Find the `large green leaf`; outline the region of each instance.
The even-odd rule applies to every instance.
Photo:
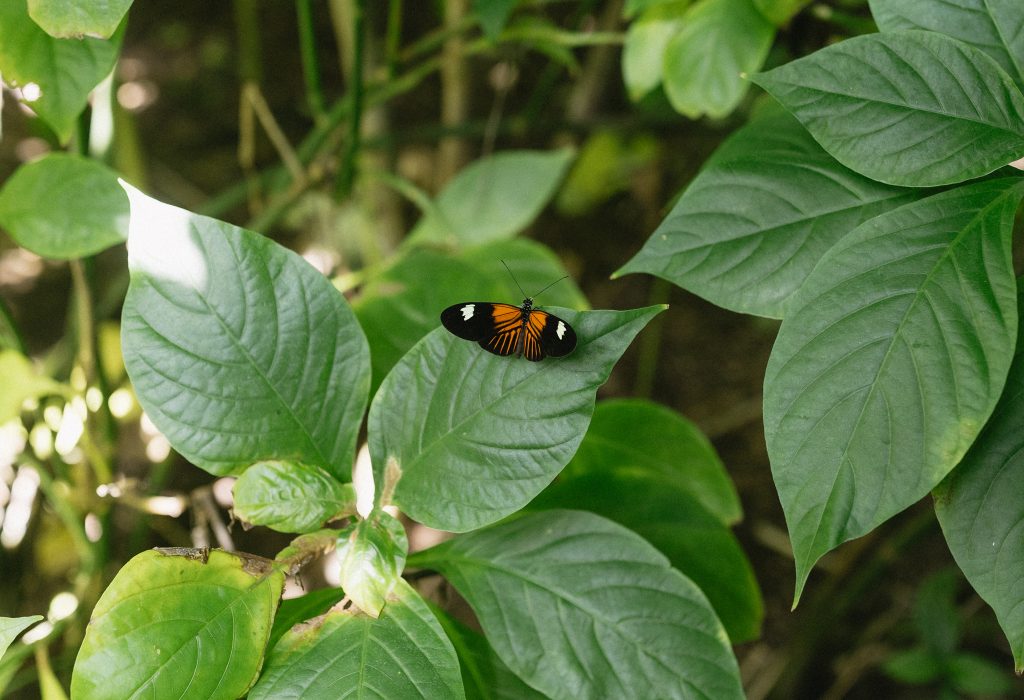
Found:
[[[1024,96],[993,59],[978,49],[935,32],[906,31],[855,37],[752,78],[795,114],[824,148],[846,166],[870,178],[895,185],[932,186],[958,182],[984,175],[1024,155]]]
[[[268,656],[262,675],[248,696],[249,700],[343,700],[347,698],[413,699],[465,698],[458,660],[451,643],[426,604],[404,580],[400,580],[381,616],[374,618],[350,608],[344,611],[334,610],[308,624],[296,627],[284,635]]]
[[[341,584],[347,595],[358,608],[372,617],[378,617],[393,589],[401,577],[408,549],[408,541],[404,527],[397,519],[380,509],[375,509],[366,519],[358,521],[338,534],[337,556],[341,570]]]
[[[157,699],[189,697],[232,700],[244,694],[256,679],[284,582],[284,574],[266,560],[215,550],[149,550],[134,557],[117,574],[97,603],[76,661],[71,686],[72,697],[119,700],[144,697]]]
[[[1009,244],[1014,213],[1024,191],[1024,179],[1004,179],[983,182],[938,194],[871,219],[842,240],[822,258],[794,299],[793,311],[784,320],[766,371],[764,398],[765,433],[772,470],[789,528],[797,567],[797,599],[815,560],[839,544],[865,533],[925,495],[957,464],[990,414],[1002,389],[1015,341],[1017,321],[1015,289]]]
[[[272,650],[283,635],[296,625],[311,619],[322,614],[345,597],[345,592],[340,588],[329,587],[308,592],[298,597],[282,600],[275,616],[267,646],[267,650]]]
[[[76,119],[85,107],[91,90],[110,73],[117,58],[124,32],[119,30],[111,39],[59,39],[51,37],[29,17],[25,0],[4,0],[0,5],[0,71],[4,81],[24,87],[33,84],[38,87],[38,98],[28,103],[32,110],[52,128],[62,143],[70,139]]]
[[[951,552],[970,583],[978,593],[994,610],[1001,626],[1009,641],[1018,674],[1024,669],[1024,533],[1019,525],[1024,521],[1024,490],[1020,487],[1024,476],[1024,390],[1024,342],[1018,337],[1016,352],[1002,396],[984,430],[959,465],[934,491],[936,513]],[[1024,295],[1018,297],[1018,310],[1024,310]]]
[[[870,0],[872,14],[880,29],[885,32],[918,29],[940,32],[978,48],[993,58],[1019,86],[1024,90],[1024,17],[1019,0],[958,0],[954,2],[938,2],[934,0]]]
[[[369,342],[372,359],[372,394],[391,369],[412,346],[431,330],[439,326],[439,313],[450,305],[470,300],[492,300],[518,304],[522,297],[515,282],[503,265],[503,259],[529,295],[568,273],[555,255],[543,245],[527,239],[512,239],[468,248],[457,252],[445,252],[423,247],[409,248],[391,265],[364,287],[354,309]],[[566,280],[546,291],[540,302],[581,309],[587,306],[585,299],[574,282]]]
[[[320,466],[340,480],[350,480],[354,447],[366,401],[370,372],[366,340],[345,300],[324,277],[299,256],[254,233],[153,200],[130,187],[131,218],[128,248],[131,280],[123,311],[122,336],[125,363],[143,408],[176,449],[194,463],[214,474],[238,473],[254,462],[272,459],[296,461]]]
[[[792,116],[779,110],[759,118],[736,132],[715,152],[641,250],[614,275],[640,272],[655,274],[722,307],[749,314],[782,318],[789,300],[824,252],[861,222],[925,194],[922,190],[891,187],[854,173],[829,156]]]
[[[639,534],[668,558],[672,566],[691,579],[706,595],[734,644],[747,641],[759,636],[763,614],[763,603],[752,568],[732,532],[685,488],[676,482],[643,468],[631,467],[628,462],[617,468],[609,466],[556,481],[530,504],[530,508],[569,508],[589,511],[606,517]],[[644,444],[642,436],[637,436],[637,443]]]
[[[0,617],[0,658],[2,658],[10,645],[19,634],[26,628],[36,622],[43,619],[40,615],[13,618],[5,617]]]
[[[700,0],[686,13],[684,27],[669,42],[664,55],[664,87],[669,100],[676,111],[690,118],[726,116],[736,107],[748,90],[749,84],[744,74],[761,68],[773,41],[775,29],[754,6],[752,0]]]
[[[132,4],[132,0],[92,0],[88,3],[77,0],[28,0],[28,15],[51,36],[61,38],[75,38],[83,36],[111,37]]]
[[[627,468],[653,475],[687,493],[724,524],[731,525],[742,519],[742,510],[735,488],[713,446],[694,424],[679,414],[666,407],[643,400],[620,399],[598,402],[590,426],[576,454],[562,476],[579,476],[591,473]]]
[[[233,486],[233,511],[235,516],[246,523],[265,526],[281,532],[302,533],[314,531],[329,521],[355,514],[356,497],[352,484],[343,484],[319,467],[299,463],[271,460],[256,463],[245,470]]]
[[[669,42],[686,25],[683,20],[691,0],[675,0],[674,2],[655,5],[647,9],[631,23],[625,37],[621,58],[623,78],[631,100],[638,101],[661,84],[663,79],[664,55]]]
[[[759,11],[764,16],[775,25],[780,27],[786,24],[799,12],[806,6],[810,4],[812,0],[753,0],[754,4]]]
[[[487,37],[493,41],[499,37],[507,22],[509,17],[519,0],[474,0],[473,8]]]
[[[456,243],[462,245],[483,243],[511,237],[523,230],[552,198],[574,157],[574,150],[566,148],[552,151],[508,151],[480,159],[462,170],[449,182],[437,197],[436,209],[426,214],[410,234],[411,240]]]
[[[431,527],[460,532],[491,523],[517,510],[540,492],[568,462],[582,439],[594,408],[595,394],[633,338],[664,306],[626,311],[575,312],[558,309],[556,314],[574,327],[580,342],[571,356],[535,362],[490,354],[472,342],[459,339],[442,329],[435,330],[409,352],[385,379],[370,408],[368,435],[378,499],[389,496],[409,516]]]
[[[128,237],[129,209],[128,197],[118,182],[116,173],[96,161],[65,153],[52,153],[36,161],[21,166],[0,190],[0,224],[19,245],[44,257],[67,259],[87,256],[124,241]]]
[[[490,528],[462,536],[410,557],[410,564],[439,570],[471,605],[496,653],[519,677],[552,698],[742,698],[739,674],[726,634],[703,594],[692,582],[670,567],[668,561],[635,533],[596,515],[579,511],[547,511],[523,516]]]

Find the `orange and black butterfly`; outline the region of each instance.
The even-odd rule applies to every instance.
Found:
[[[533,298],[524,294],[525,298],[519,307],[510,304],[486,302],[462,302],[446,308],[441,315],[441,322],[447,330],[458,337],[476,342],[486,350],[497,355],[506,356],[514,354],[532,361],[539,361],[547,357],[559,357],[567,355],[573,351],[577,343],[577,337],[570,325],[558,317],[533,307]]]

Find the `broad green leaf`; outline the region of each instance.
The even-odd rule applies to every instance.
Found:
[[[75,38],[83,36],[93,36],[108,39],[114,32],[132,4],[132,0],[91,0],[85,3],[78,0],[28,0],[28,15],[51,36],[61,38]]]
[[[410,557],[410,564],[439,570],[471,605],[496,653],[521,678],[551,698],[743,698],[737,666],[726,634],[703,594],[692,582],[670,567],[668,561],[635,533],[596,515],[577,511],[548,511],[521,516],[505,523],[459,537]]]
[[[516,5],[518,4],[518,0],[474,0],[473,8],[487,37],[493,41],[499,37]]]
[[[274,619],[267,646],[267,650],[272,650],[283,635],[296,625],[323,614],[330,608],[342,600],[345,596],[344,590],[340,588],[328,587],[306,593],[300,597],[282,600]]]
[[[4,389],[0,393],[0,424],[19,416],[25,401],[51,395],[59,395],[69,399],[74,394],[69,387],[39,373],[29,359],[16,350],[0,350],[0,385]]]
[[[234,516],[247,523],[265,526],[280,532],[301,533],[313,531],[330,521],[355,514],[356,496],[351,484],[343,484],[319,467],[292,462],[272,460],[256,463],[245,470],[233,486]]]
[[[257,677],[285,578],[268,560],[216,550],[171,550],[150,550],[137,555],[120,570],[97,603],[76,660],[71,687],[72,696],[93,700],[147,697],[196,697],[231,700],[244,694]]]
[[[367,519],[358,521],[339,533],[337,549],[337,555],[341,570],[341,584],[347,595],[360,610],[375,618],[379,616],[404,569],[408,547],[408,541],[404,527],[398,520],[382,510],[376,508]]]
[[[543,700],[547,697],[530,687],[515,675],[508,668],[494,652],[484,635],[471,629],[440,609],[431,604],[431,609],[454,646],[459,659],[467,700]]]
[[[1024,19],[1019,0],[958,0],[954,2],[937,2],[933,0],[870,0],[872,14],[881,32],[892,32],[911,29],[929,30],[950,36],[985,52],[1001,66],[1020,88],[1024,90]]]
[[[643,400],[619,399],[598,402],[590,426],[576,454],[565,470],[563,476],[580,476],[591,473],[627,469],[652,475],[688,494],[726,526],[742,520],[742,510],[735,488],[713,446],[693,423],[669,408]]]
[[[635,183],[638,175],[649,169],[659,160],[663,145],[650,133],[627,134],[618,130],[602,129],[594,133],[586,140],[555,201],[556,208],[563,215],[577,217],[592,213],[619,192],[626,191]]]
[[[53,129],[62,144],[68,141],[74,128],[75,121],[86,105],[90,91],[109,74],[117,58],[124,32],[119,30],[111,39],[59,39],[49,36],[29,17],[25,0],[4,0],[0,5],[0,74],[5,82],[23,87],[35,85],[28,93],[39,97],[26,104]]]
[[[811,0],[754,0],[754,4],[760,13],[773,24],[780,27],[785,25],[799,12],[805,7],[811,3]]]
[[[686,13],[684,28],[669,41],[664,57],[663,81],[666,93],[674,109],[691,120],[706,115],[714,118],[727,116],[739,103],[750,86],[744,74],[760,69],[774,40],[775,29],[758,11],[751,0],[700,0]]]
[[[766,372],[764,395],[765,435],[775,482],[785,514],[795,555],[797,601],[813,562],[842,542],[864,534],[922,497],[958,463],[993,409],[1004,383],[1016,337],[1017,309],[1009,242],[1015,211],[1024,190],[1024,179],[1005,179],[982,182],[941,193],[868,220],[827,252],[802,286],[780,330]]]
[[[260,679],[248,696],[249,700],[343,700],[350,698],[408,699],[465,698],[458,660],[451,643],[426,604],[404,580],[400,580],[381,616],[374,618],[350,608],[343,611],[334,610],[306,625],[301,625],[286,633],[268,656]]]
[[[748,641],[759,636],[763,614],[763,602],[750,564],[729,528],[710,512],[684,487],[677,482],[646,469],[632,467],[626,461],[621,468],[606,466],[590,472],[559,479],[530,504],[531,508],[569,508],[589,511],[608,518],[639,534],[668,558],[672,566],[691,579],[706,595],[733,643]],[[636,435],[637,444],[646,444],[642,435]],[[623,424],[623,430],[628,432],[629,426]]]
[[[125,364],[143,408],[176,449],[190,461],[216,475],[238,473],[257,461],[279,459],[318,465],[340,480],[350,480],[355,443],[366,401],[370,369],[366,340],[344,297],[301,257],[254,233],[153,200],[126,185],[132,205],[128,250],[131,280],[123,311],[122,336]]]
[[[967,579],[982,599],[992,607],[1010,645],[1018,673],[1024,670],[1024,534],[1019,525],[1024,519],[1024,492],[1020,487],[1024,477],[1024,432],[1019,428],[1024,422],[1024,342],[1018,337],[1014,359],[1000,400],[984,430],[957,468],[934,491],[936,513],[950,550]],[[1018,310],[1024,310],[1024,293],[1018,299]]]
[[[424,247],[409,248],[389,267],[364,287],[353,307],[369,342],[372,359],[372,376],[371,393],[375,393],[386,374],[417,341],[439,325],[440,312],[449,305],[470,300],[488,300],[519,304],[523,296],[501,261],[507,263],[528,295],[567,274],[557,257],[543,245],[527,239],[512,239],[447,253]],[[550,288],[538,302],[582,309],[588,304],[574,281],[565,280]]]
[[[78,258],[93,254],[126,240],[128,235],[129,215],[129,199],[118,182],[117,174],[97,161],[65,153],[52,153],[38,160],[19,167],[0,191],[0,224],[19,245],[44,257],[60,259]]]
[[[972,697],[982,696],[989,697],[999,696],[1011,691],[1014,687],[1007,670],[984,657],[970,653],[958,653],[949,661],[946,672],[955,689]]]
[[[0,658],[2,658],[9,647],[20,633],[25,629],[36,622],[44,618],[39,615],[13,618],[5,617],[0,617]]]
[[[913,610],[915,627],[919,638],[938,656],[947,657],[953,653],[958,645],[960,638],[959,614],[956,605],[956,586],[959,578],[956,572],[950,568],[929,576],[921,585],[917,592]]]
[[[784,317],[788,303],[819,259],[840,238],[866,220],[926,194],[920,190],[888,186],[852,172],[827,154],[790,114],[774,110],[737,131],[712,156],[638,254],[617,271],[614,276],[637,272],[653,273],[722,307],[745,313],[778,318]]]
[[[631,100],[638,101],[661,84],[663,79],[664,56],[668,43],[685,25],[683,19],[690,4],[690,0],[679,0],[674,2],[655,5],[645,10],[642,15],[632,22],[628,28],[624,42],[621,59],[623,78]]]
[[[1024,96],[992,58],[976,48],[934,32],[908,31],[860,36],[839,43],[752,78],[795,115],[827,151],[846,166],[870,178],[895,185],[922,187],[954,183],[982,176],[1024,155]]]
[[[483,158],[471,164],[457,174],[438,195],[435,210],[425,215],[410,234],[410,240],[421,242],[441,242],[461,245],[478,244],[512,237],[527,227],[553,197],[575,154],[571,148],[550,151],[507,151]]]
[[[892,678],[903,683],[917,685],[930,683],[939,679],[943,672],[943,666],[942,659],[938,657],[930,650],[922,646],[905,651],[896,653],[882,664],[883,670]]]
[[[635,336],[664,306],[634,310],[578,312],[559,309],[552,310],[574,328],[580,341],[572,355],[532,363],[522,358],[496,356],[439,328],[418,343],[388,375],[374,399],[369,413],[368,438],[379,504],[395,503],[404,513],[428,526],[456,532],[471,530],[511,514],[536,496],[569,461],[586,432],[594,407],[596,389],[606,381],[613,366]]]

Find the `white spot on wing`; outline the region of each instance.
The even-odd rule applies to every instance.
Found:
[[[474,309],[474,304],[468,304],[460,308],[460,310],[462,313],[464,321],[467,321],[473,317]]]
[[[559,340],[563,339],[566,329],[565,323],[560,320],[556,328],[556,334]]]

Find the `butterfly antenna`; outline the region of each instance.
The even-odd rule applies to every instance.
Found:
[[[569,277],[566,275],[551,283],[535,294],[534,293],[533,297],[537,297],[545,291],[559,282]]]
[[[502,263],[506,268],[510,275],[513,279],[525,299],[529,296],[525,294],[525,293],[507,264],[504,260],[501,260]]]

